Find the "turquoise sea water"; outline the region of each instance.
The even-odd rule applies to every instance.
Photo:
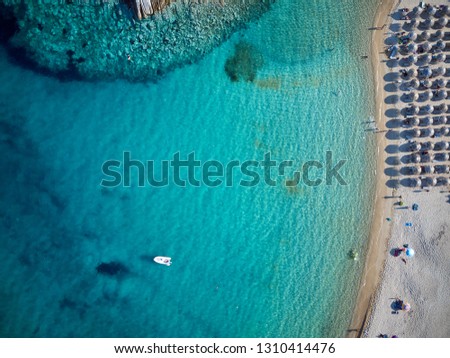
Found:
[[[0,84],[1,166],[0,335],[43,337],[284,337],[343,336],[349,325],[360,278],[370,222],[374,164],[374,142],[366,123],[374,113],[371,64],[360,57],[369,53],[370,30],[375,10],[375,1],[345,0],[337,6],[333,0],[308,1],[280,0],[258,21],[236,35],[198,63],[179,69],[155,84],[133,84],[124,81],[91,83],[58,81],[21,68],[9,62],[3,49],[0,56]],[[131,151],[133,159],[150,160],[170,159],[178,150],[184,156],[194,150],[197,160],[260,160],[268,150],[276,160],[293,160],[300,165],[307,160],[324,160],[326,150],[332,150],[335,160],[348,160],[341,171],[348,185],[288,188],[280,181],[276,187],[208,187],[122,188],[105,189],[100,186],[102,162],[109,159],[120,159],[124,150]],[[232,83],[224,72],[224,64],[242,40],[260,51],[265,61],[254,83]],[[112,277],[97,274],[96,265],[117,260],[128,268],[129,274]],[[172,256],[174,264],[169,268],[152,263],[153,255]],[[348,251],[354,247],[361,253],[361,261],[348,260]]]

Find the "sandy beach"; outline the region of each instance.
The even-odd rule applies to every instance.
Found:
[[[371,231],[370,231],[368,251],[363,275],[357,301],[349,331],[347,333],[347,337],[360,337],[364,326],[370,313],[372,298],[379,282],[380,273],[385,260],[386,244],[386,237],[388,237],[390,230],[390,226],[385,223],[385,216],[391,214],[391,207],[384,198],[389,194],[388,188],[385,184],[387,178],[384,172],[384,162],[386,158],[384,149],[387,144],[385,137],[381,134],[375,134],[377,139],[376,151],[378,156],[376,169],[377,181]],[[368,30],[372,32],[372,62],[376,95],[375,101],[376,109],[375,119],[377,128],[381,130],[385,129],[384,118],[385,106],[384,102],[383,79],[386,72],[386,67],[382,62],[384,54],[384,40],[387,24],[390,19],[388,17],[397,1],[391,0],[384,0],[379,3],[376,16],[372,27]]]
[[[368,255],[357,304],[348,336],[376,337],[382,335],[404,337],[450,337],[450,327],[446,321],[450,315],[448,277],[450,270],[450,235],[448,231],[448,219],[450,215],[450,198],[448,185],[428,186],[413,188],[406,185],[392,185],[393,182],[404,183],[411,179],[396,178],[391,175],[397,167],[389,166],[394,157],[400,157],[403,153],[397,153],[393,156],[389,148],[410,145],[410,138],[394,137],[393,132],[401,133],[401,130],[392,130],[388,123],[395,121],[386,117],[386,112],[394,108],[400,111],[409,106],[401,101],[393,104],[386,100],[392,93],[387,92],[386,78],[404,68],[399,66],[387,66],[385,51],[387,38],[392,37],[404,21],[389,15],[401,8],[412,8],[418,5],[418,1],[406,0],[402,1],[386,0],[380,3],[374,25],[372,40],[372,57],[376,88],[377,128],[377,151],[378,157],[376,199]],[[408,313],[395,305],[398,300],[409,303],[411,309]],[[416,254],[412,257],[405,256],[404,245],[415,250]],[[434,144],[443,139],[433,135],[429,139]],[[441,1],[427,1],[436,6],[444,3]]]

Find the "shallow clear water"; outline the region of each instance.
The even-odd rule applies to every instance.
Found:
[[[314,1],[280,0],[262,19],[236,35],[198,63],[177,70],[156,84],[58,82],[8,63],[4,51],[0,57],[1,201],[0,332],[2,336],[157,337],[280,337],[343,336],[349,323],[364,262],[348,260],[348,250],[355,248],[364,253],[370,224],[375,145],[366,123],[374,113],[370,63],[359,56],[368,54],[375,1],[348,0],[337,6],[330,0]],[[120,159],[123,151],[130,150],[134,159],[149,160],[169,159],[179,150],[184,157],[193,150],[198,160],[260,160],[268,150],[276,160],[294,160],[298,166],[307,160],[324,160],[326,150],[332,150],[335,161],[347,159],[341,173],[349,184],[312,187],[302,185],[290,190],[281,181],[274,187],[208,187],[122,188],[105,189],[100,186],[102,162],[109,159]],[[265,62],[254,83],[232,83],[223,70],[226,59],[233,55],[235,43],[248,42],[262,54]],[[130,274],[118,278],[98,275],[96,265],[117,260],[128,267]],[[174,264],[168,269],[150,261],[157,255],[172,256]]]

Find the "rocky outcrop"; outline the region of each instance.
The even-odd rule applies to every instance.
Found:
[[[19,63],[46,73],[51,73],[62,79],[108,79],[125,78],[132,81],[157,80],[174,69],[197,61],[248,23],[256,19],[269,9],[273,0],[147,0],[109,0],[86,0],[46,1],[0,0],[0,40],[3,31],[9,55],[17,59]],[[247,56],[254,53],[245,47],[228,64],[229,75],[240,80],[251,80],[259,62]],[[247,73],[235,69],[244,64]]]
[[[128,3],[132,8],[137,18],[141,20],[163,10],[167,6],[170,4],[171,0],[127,0]]]

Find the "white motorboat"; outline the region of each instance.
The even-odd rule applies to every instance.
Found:
[[[154,260],[156,263],[164,265],[169,266],[172,264],[171,259],[170,257],[158,256],[154,258]]]

